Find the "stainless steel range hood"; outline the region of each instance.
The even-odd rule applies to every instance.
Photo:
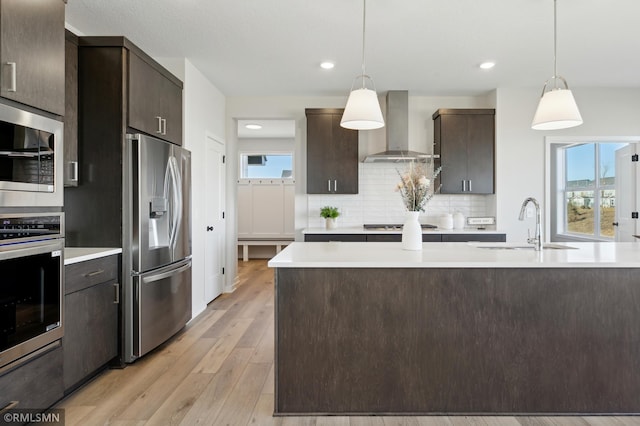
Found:
[[[366,163],[383,162],[394,162],[427,161],[432,155],[408,150],[409,141],[408,134],[408,91],[388,91],[386,98],[386,138],[387,150],[368,156],[362,161]]]

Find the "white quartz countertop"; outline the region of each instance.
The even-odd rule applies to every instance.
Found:
[[[122,253],[122,248],[89,248],[69,247],[65,247],[64,252],[64,264],[67,265],[108,256]]]
[[[385,242],[380,243],[374,242],[294,242],[270,260],[267,266],[277,268],[564,268],[640,268],[640,243],[552,243],[558,247],[573,247],[569,249],[547,249],[537,252],[526,244],[498,243],[423,243],[423,251],[407,251],[402,249],[401,243]]]
[[[365,230],[362,226],[354,227],[340,227],[333,229],[327,229],[322,227],[314,228],[307,228],[302,231],[303,234],[401,234],[403,230],[372,230],[374,229]],[[440,234],[475,234],[479,233],[484,234],[506,234],[495,229],[491,230],[474,228],[452,229],[441,229],[423,228],[423,233]]]

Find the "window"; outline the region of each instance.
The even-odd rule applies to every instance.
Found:
[[[293,153],[240,153],[240,178],[247,179],[272,178],[278,178],[293,179]]]
[[[575,239],[596,240],[613,240],[615,235],[614,229],[616,202],[616,151],[628,145],[627,143],[607,142],[589,142],[585,143],[564,144],[554,145],[555,166],[556,200],[555,206],[556,214],[555,232],[556,236],[562,236]]]

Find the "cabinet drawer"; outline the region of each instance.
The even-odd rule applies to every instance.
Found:
[[[333,242],[331,241],[340,242],[366,242],[366,234],[305,234],[305,242]]]
[[[506,242],[506,234],[442,234],[442,242]]]
[[[17,402],[16,409],[38,409],[45,410],[63,397],[62,368],[62,350],[59,340],[49,345],[50,350],[44,350],[41,355],[37,355],[32,359],[0,376],[0,410],[13,402]]]
[[[367,234],[366,239],[367,242],[400,242],[402,238],[402,234]]]
[[[118,280],[118,256],[114,255],[77,263],[65,266],[65,295],[104,282]]]

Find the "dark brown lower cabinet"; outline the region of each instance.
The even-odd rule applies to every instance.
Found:
[[[506,234],[487,234],[478,233],[474,234],[442,234],[442,242],[506,242]]]
[[[546,415],[640,413],[640,302],[637,268],[326,268],[319,267],[275,269],[275,415],[368,415],[477,414],[486,415],[542,413]]]
[[[306,234],[304,238],[305,238],[305,242],[333,242],[331,241],[340,242],[367,242],[365,234],[328,234]]]
[[[366,242],[402,242],[402,234],[366,234]],[[422,242],[441,242],[441,234],[422,234]]]
[[[119,284],[117,279],[118,265],[118,255],[65,266],[67,290],[65,296],[65,334],[63,339],[64,353],[64,384],[65,392],[74,389],[103,368],[118,355],[118,320]]]
[[[7,366],[0,373],[0,414],[5,408],[46,410],[63,397],[64,392],[62,379],[63,357],[60,341],[56,341],[31,355],[26,355],[27,359],[14,368]]]
[[[401,234],[390,233],[380,234],[328,234],[305,234],[304,239],[305,242],[320,242],[341,241],[372,242],[401,242]],[[506,234],[484,234],[480,233],[468,234],[455,234],[423,233],[422,242],[506,242]]]

